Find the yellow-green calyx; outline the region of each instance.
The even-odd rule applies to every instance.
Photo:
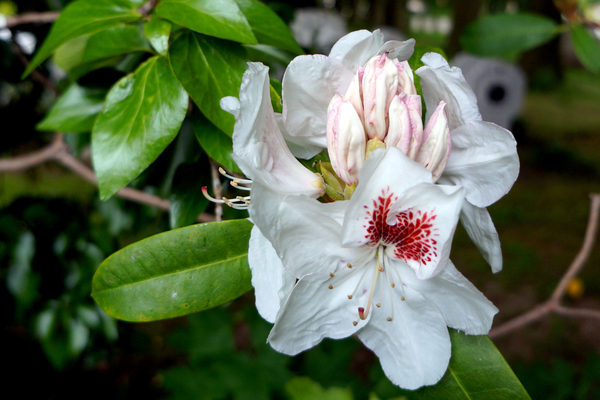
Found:
[[[317,168],[321,176],[322,176],[326,194],[335,201],[351,200],[350,199],[356,187],[356,183],[349,185],[339,178],[333,170],[330,162],[317,162]]]

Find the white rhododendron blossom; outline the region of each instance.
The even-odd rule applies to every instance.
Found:
[[[234,186],[253,194],[232,199],[218,200],[236,208],[247,208],[253,223],[248,255],[259,313],[274,325],[267,341],[278,351],[292,355],[311,348],[325,338],[340,339],[354,334],[379,357],[385,374],[397,385],[410,390],[437,383],[447,369],[450,353],[449,326],[469,334],[487,334],[498,310],[455,268],[449,259],[452,239],[459,218],[494,270],[501,269],[501,256],[496,232],[485,209],[509,190],[519,169],[513,136],[501,127],[481,121],[474,96],[458,69],[449,67],[440,55],[429,53],[422,58],[425,66],[418,69],[427,110],[424,124],[421,103],[408,60],[414,48],[414,40],[384,43],[380,32],[357,31],[344,37],[333,48],[329,56],[300,56],[292,61],[283,79],[283,114],[275,113],[271,104],[268,68],[258,63],[250,63],[242,81],[239,99],[228,97],[221,100],[221,107],[236,117],[233,139],[233,157],[248,179],[231,178]],[[331,163],[318,162],[316,174],[293,157],[310,158],[326,148]]]

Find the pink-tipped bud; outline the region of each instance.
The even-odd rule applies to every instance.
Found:
[[[350,185],[358,181],[358,173],[365,160],[366,140],[364,129],[360,119],[352,103],[342,97],[338,94],[335,94],[328,107],[328,117],[326,129],[327,145],[329,155],[332,167],[341,180]]]
[[[398,70],[395,64],[384,54],[373,57],[367,62],[364,73],[363,82],[364,117],[365,131],[370,139],[377,138],[382,141],[385,137],[388,125],[388,109],[394,97],[398,92]]]
[[[362,123],[364,120],[363,96],[362,89],[362,81],[364,74],[364,67],[359,67],[358,71],[355,75],[346,92],[344,98],[352,103]]]
[[[406,94],[396,95],[391,102],[389,110],[389,127],[388,132],[384,140],[386,147],[397,147],[406,155],[408,155],[410,145],[412,137],[411,127],[408,109],[404,101]]]
[[[446,103],[441,101],[425,127],[423,137],[423,142],[415,160],[432,172],[434,182],[440,177],[444,170],[450,154],[451,148],[451,140],[447,117],[444,110]]]
[[[414,94],[416,95],[407,95],[404,101],[407,107],[411,129],[412,136],[407,156],[413,160],[415,160],[423,141],[423,122],[421,118],[422,114],[422,109],[421,96]]]
[[[409,95],[416,95],[417,93],[416,88],[414,84],[414,79],[412,70],[409,65],[407,61],[400,62],[395,58],[393,61],[397,68],[398,72],[398,94],[403,92]]]

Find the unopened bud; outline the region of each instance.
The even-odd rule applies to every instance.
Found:
[[[445,168],[450,154],[451,146],[450,133],[448,125],[448,121],[444,109],[446,103],[441,101],[425,127],[423,135],[423,142],[417,155],[416,161],[432,172],[434,182],[440,177]]]
[[[377,137],[382,141],[386,135],[388,124],[388,110],[391,103],[398,90],[398,70],[395,64],[384,54],[374,57],[369,60],[365,68],[363,80],[364,120],[366,133],[370,139]]]
[[[409,95],[416,95],[417,93],[416,88],[414,84],[414,79],[412,70],[409,65],[407,61],[400,62],[396,59],[393,61],[397,68],[398,72],[398,94],[403,92]]]
[[[364,67],[359,67],[358,71],[355,75],[346,92],[344,98],[349,101],[354,107],[362,123],[364,120],[363,94],[362,91],[362,81],[364,74]]]
[[[358,181],[358,173],[364,162],[365,156],[366,139],[364,129],[353,105],[337,93],[331,101],[328,108],[328,117],[326,129],[328,151],[332,167],[338,176],[346,183],[350,185]]]

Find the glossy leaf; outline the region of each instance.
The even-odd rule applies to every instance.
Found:
[[[153,162],[176,136],[185,116],[188,104],[188,96],[173,75],[167,59],[163,57],[153,57],[140,66],[134,73],[125,77],[115,84],[108,94],[104,108],[98,117],[92,132],[92,148],[94,167],[99,180],[100,198],[104,200],[110,197],[136,177]]]
[[[531,399],[502,356],[488,337],[484,335],[473,336],[451,329],[450,333],[452,344],[452,354],[449,367],[444,376],[438,384],[415,391],[414,396],[418,399],[495,400]]]
[[[129,25],[121,24],[92,34],[81,36],[69,41],[58,48],[55,53],[54,60],[59,67],[68,72],[74,68],[83,64],[97,63],[103,60],[138,51],[151,51],[147,40],[139,27],[135,25]]]
[[[263,3],[257,0],[235,0],[240,9],[250,25],[258,43],[269,45],[282,49],[290,51],[296,55],[305,53],[295,40],[287,26],[276,13]]]
[[[47,131],[55,131],[77,133],[90,132],[97,116],[103,107],[106,91],[101,89],[92,89],[80,86],[76,84],[72,84],[63,94],[53,106],[45,117],[36,127],[38,130]]]
[[[590,71],[596,73],[600,72],[600,42],[584,27],[580,25],[576,25],[572,27],[571,34],[571,39],[573,46],[573,48],[578,58],[585,67]]]
[[[462,47],[468,52],[485,57],[502,56],[521,52],[540,45],[552,39],[558,32],[556,23],[549,18],[537,15],[522,13],[520,14],[506,14],[490,15],[480,18],[466,28],[460,40]]]
[[[210,0],[162,0],[156,9],[156,13],[162,17],[197,32],[220,38],[247,44],[257,44],[257,41],[247,20],[234,0],[222,0],[218,1]]]
[[[220,99],[226,96],[233,96],[238,97],[243,74],[247,67],[244,48],[238,44],[209,37],[191,32],[187,32],[172,43],[169,53],[173,71],[177,78],[206,117],[214,124],[227,134],[232,136],[235,118],[220,108]]]
[[[119,24],[125,22],[133,21],[138,19],[142,16],[136,11],[136,6],[132,3],[126,0],[78,0],[67,6],[62,12],[52,27],[51,31],[38,52],[31,62],[23,75],[25,77],[46,59],[60,46],[68,41],[77,37],[97,32]]]
[[[158,53],[162,55],[166,55],[168,50],[168,46],[169,38],[171,30],[171,25],[169,22],[159,18],[158,16],[153,16],[149,22],[145,24],[144,29],[145,35],[149,40],[153,47]]]
[[[197,139],[200,145],[205,152],[225,168],[230,171],[242,173],[233,159],[232,139],[224,133],[199,112],[195,112],[192,116],[192,125]]]
[[[194,225],[156,235],[131,245],[113,254],[102,263],[95,274],[92,285],[92,296],[106,313],[116,318],[131,321],[151,321],[184,315],[217,306],[230,301],[252,289],[247,258],[249,236],[252,225],[248,220],[232,220]]]
[[[171,189],[170,214],[170,223],[171,229],[189,225],[194,223],[199,214],[205,210],[209,203],[208,199],[202,194],[202,187],[207,185],[211,182],[208,163],[205,157],[204,162],[188,163],[184,163],[178,166],[174,175]]]

